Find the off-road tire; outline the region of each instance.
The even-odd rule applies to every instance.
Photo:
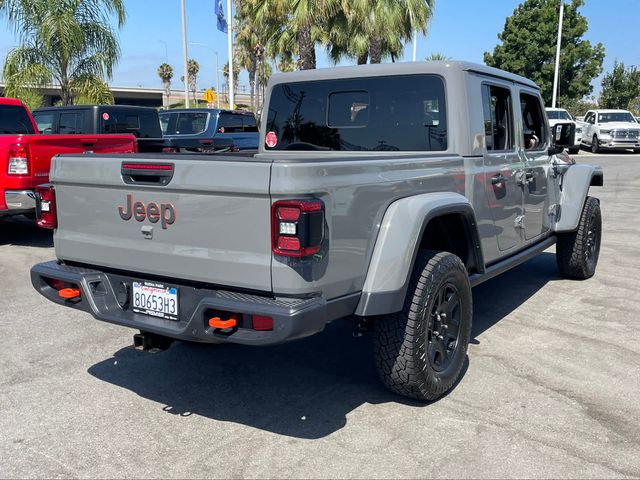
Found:
[[[594,135],[592,139],[591,148],[591,152],[595,154],[600,153],[599,141],[596,135]]]
[[[460,258],[450,253],[424,250],[418,253],[402,311],[377,318],[374,323],[374,350],[376,367],[381,380],[388,389],[403,396],[421,400],[433,401],[446,393],[457,383],[464,366],[471,332],[472,314],[472,298],[467,270]],[[447,297],[454,290],[459,300],[457,310],[453,309],[447,321],[449,325],[443,329],[445,340],[433,336],[435,325],[442,325],[441,319],[436,320],[434,310],[439,304],[440,299],[450,299],[445,305],[453,305],[453,297]],[[449,337],[457,327],[458,333],[456,342],[449,356],[440,354],[440,358],[448,358],[448,364],[439,371],[434,366],[431,356],[437,346],[451,345]],[[456,327],[454,317],[458,318]]]
[[[556,249],[556,260],[561,274],[567,278],[580,279],[587,279],[594,276],[598,260],[601,242],[602,223],[600,205],[598,200],[593,197],[587,197],[578,226],[577,231],[559,234]]]

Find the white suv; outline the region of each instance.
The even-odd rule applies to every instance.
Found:
[[[552,127],[560,122],[566,123],[571,122],[576,125],[575,132],[574,146],[568,149],[570,154],[575,154],[579,152],[582,139],[582,134],[583,128],[567,110],[560,108],[546,108],[547,118],[548,116],[549,125]]]
[[[602,109],[587,111],[583,125],[583,134],[582,143],[590,146],[593,153],[597,153],[603,149],[626,149],[633,148],[635,153],[640,153],[640,124],[636,118],[628,111],[624,110]]]

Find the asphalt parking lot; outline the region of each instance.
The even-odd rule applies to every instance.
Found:
[[[34,292],[29,282],[29,266],[54,257],[50,235],[21,220],[0,223],[0,477],[361,477],[640,477],[640,468],[640,250],[640,155],[593,155],[582,152],[577,161],[598,163],[604,167],[605,187],[591,190],[602,202],[604,229],[599,269],[594,278],[580,283],[559,278],[552,249],[515,270],[475,288],[473,338],[464,379],[452,393],[432,405],[413,403],[389,394],[379,385],[372,365],[369,338],[351,338],[351,324],[337,322],[315,337],[282,346],[256,349],[236,346],[209,347],[178,343],[163,353],[151,354],[131,350],[132,331],[92,320],[85,314],[53,305]]]

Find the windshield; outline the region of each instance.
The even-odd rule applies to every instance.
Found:
[[[551,110],[553,111],[547,111],[547,113],[548,119],[553,120],[573,120],[570,114],[566,111],[560,110],[561,111],[555,110]]]
[[[636,123],[636,121],[632,115],[628,112],[615,112],[611,113],[603,113],[599,114],[599,123],[622,122],[627,122]]]
[[[0,134],[35,134],[33,125],[24,107],[20,106],[4,105],[0,107]]]

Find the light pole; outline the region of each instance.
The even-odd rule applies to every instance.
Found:
[[[233,21],[232,2],[231,0],[227,0],[228,29],[228,62],[229,66],[228,70],[229,74],[229,82],[228,80],[229,88],[229,100],[230,102],[229,109],[233,111],[235,102],[234,99],[234,89],[233,46]]]
[[[417,41],[418,31],[416,30],[414,30],[413,35],[414,33],[413,44],[412,61],[415,62],[416,62],[417,54]]]
[[[558,30],[558,34],[556,54],[555,67],[553,87],[552,102],[552,108],[556,107],[558,89],[559,69],[561,48],[562,30],[563,21],[564,5],[564,0],[561,0],[560,3],[559,23]]]
[[[186,23],[185,4],[185,0],[181,0],[182,21],[183,39],[184,68],[184,86],[185,104],[185,108],[190,108],[190,105],[188,91],[188,59],[187,36]]]
[[[220,102],[219,75],[219,59],[218,52],[210,47],[202,43],[196,42],[192,42],[189,44],[199,46],[209,50],[214,53],[216,60],[216,106],[219,110],[220,106]]]

